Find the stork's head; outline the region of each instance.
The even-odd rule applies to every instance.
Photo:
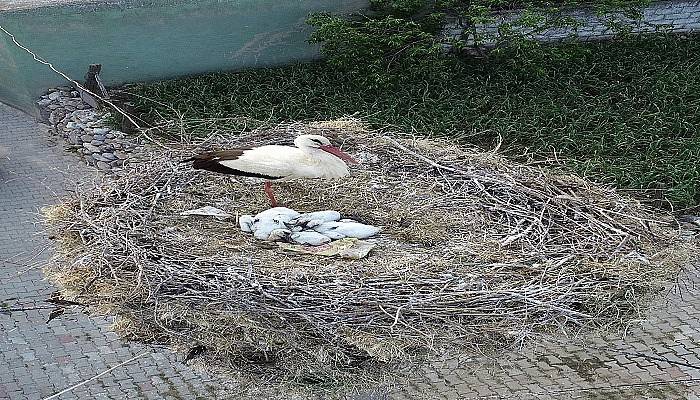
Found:
[[[358,163],[351,156],[343,152],[339,149],[331,145],[330,140],[323,136],[319,135],[300,135],[295,139],[294,144],[299,148],[304,150],[309,149],[319,149],[351,163]]]

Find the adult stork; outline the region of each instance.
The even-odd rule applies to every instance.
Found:
[[[275,145],[225,150],[203,153],[187,159],[181,162],[192,162],[192,168],[207,170],[224,174],[265,179],[265,192],[270,200],[273,207],[278,206],[273,192],[270,181],[289,180],[299,178],[340,178],[348,175],[349,171],[345,161],[352,163],[358,163],[352,157],[333,146],[327,137],[319,135],[299,135],[294,142],[296,147]]]

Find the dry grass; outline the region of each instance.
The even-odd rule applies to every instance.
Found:
[[[116,330],[133,339],[164,342],[186,349],[198,345],[206,346],[206,360],[218,366],[290,382],[334,385],[358,374],[369,378],[403,362],[438,349],[501,348],[543,331],[616,326],[637,315],[646,301],[690,256],[679,240],[676,220],[665,212],[649,210],[636,201],[571,175],[561,175],[536,167],[510,163],[494,154],[466,150],[446,142],[390,138],[351,119],[261,130],[233,138],[209,137],[203,147],[291,142],[294,130],[327,135],[363,163],[342,181],[293,182],[276,184],[277,198],[300,212],[335,208],[344,215],[384,228],[375,250],[364,260],[325,258],[286,252],[241,233],[235,221],[179,216],[180,211],[211,205],[233,214],[254,214],[268,207],[261,185],[187,168],[176,161],[190,153],[192,146],[181,145],[137,166],[125,176],[73,196],[44,214],[60,248],[46,274],[71,297],[120,317]]]

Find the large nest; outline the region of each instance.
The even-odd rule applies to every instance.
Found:
[[[297,181],[275,184],[277,198],[286,205],[300,211],[335,209],[348,217],[384,228],[368,258],[354,260],[290,253],[241,233],[235,220],[179,216],[180,212],[208,205],[236,214],[254,214],[269,207],[260,184],[192,169],[177,162],[193,149],[180,147],[139,165],[123,177],[79,193],[45,213],[59,248],[47,275],[64,289],[65,295],[119,316],[116,330],[132,338],[202,349],[212,362],[299,382],[329,382],[351,373],[406,360],[436,349],[505,346],[542,331],[614,326],[637,316],[646,299],[689,258],[686,249],[680,244],[677,225],[672,215],[648,209],[634,200],[580,178],[507,161],[494,154],[471,151],[443,141],[392,138],[349,119],[261,130],[227,139],[208,139],[208,148],[292,142],[295,132],[325,134],[361,161],[348,178],[336,181]]]

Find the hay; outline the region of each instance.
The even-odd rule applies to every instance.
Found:
[[[160,154],[119,179],[79,193],[44,214],[58,244],[57,255],[45,272],[69,297],[118,316],[117,330],[129,338],[170,343],[185,349],[201,345],[210,363],[295,382],[334,383],[358,372],[372,374],[384,368],[442,348],[502,347],[522,340],[537,332],[615,326],[637,316],[649,295],[659,288],[690,257],[680,241],[674,217],[661,211],[651,211],[634,200],[572,175],[555,174],[542,168],[511,163],[491,153],[478,153],[441,141],[393,139],[350,119],[260,130],[231,139],[210,138],[207,143],[222,147],[291,142],[293,130],[328,135],[363,163],[342,181],[291,182],[276,184],[276,195],[284,204],[301,212],[337,208],[344,216],[384,228],[370,257],[360,260],[326,258],[285,252],[240,232],[234,220],[179,216],[181,211],[211,205],[233,214],[253,214],[269,207],[260,184],[190,169],[176,161],[191,153],[191,148]]]

